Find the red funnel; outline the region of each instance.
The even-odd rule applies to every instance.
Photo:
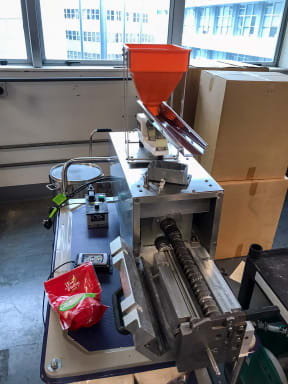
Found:
[[[190,50],[175,45],[157,44],[125,44],[129,54],[129,70],[133,75],[133,79],[139,96],[144,104],[154,116],[158,116],[158,109],[160,104],[168,99],[183,75],[187,70],[189,62]]]

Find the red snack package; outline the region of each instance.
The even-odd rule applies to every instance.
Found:
[[[93,268],[92,263],[88,262],[68,272],[44,282],[45,290],[48,296],[49,302],[54,310],[59,313],[60,321],[63,330],[69,329],[72,330],[76,330],[82,327],[89,327],[100,321],[104,313],[108,307],[102,304],[101,303],[101,287]]]

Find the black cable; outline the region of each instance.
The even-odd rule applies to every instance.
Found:
[[[51,279],[56,271],[63,266],[67,264],[68,264],[72,263],[74,268],[78,265],[77,264],[75,261],[70,261],[72,260],[65,262],[60,265],[52,270],[47,279],[47,280]],[[44,311],[45,303],[45,290],[43,291],[42,308],[42,316],[43,326],[45,327]]]
[[[75,190],[69,194],[67,195],[67,199],[64,203],[59,206],[59,210],[63,207],[69,205],[68,200],[84,189],[91,184],[100,183],[107,181],[111,181],[120,180],[120,178],[113,176],[104,176],[96,180],[82,185]],[[73,263],[74,267],[74,269],[77,265],[78,264],[74,261],[69,261],[60,265],[52,271],[51,272],[47,280],[48,280],[53,276],[56,271],[57,270],[66,264],[71,263]],[[42,308],[42,317],[43,325],[45,326],[44,312],[45,300],[45,289],[43,293]],[[55,225],[54,227],[55,220],[53,223],[53,231],[55,235]],[[53,243],[53,250],[54,248],[54,241]]]
[[[112,176],[104,176],[94,181],[83,184],[75,190],[69,194],[67,195],[67,199],[69,199],[74,196],[78,193],[80,192],[88,186],[92,184],[99,183],[101,183],[111,181],[120,180],[120,178]]]

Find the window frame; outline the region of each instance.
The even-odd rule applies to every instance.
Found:
[[[119,68],[122,64],[122,60],[97,60],[71,59],[55,60],[47,59],[45,55],[45,51],[41,17],[40,0],[20,0],[22,12],[23,27],[27,54],[27,59],[2,59],[3,64],[11,65],[30,65],[36,68],[40,68],[44,66],[69,66],[69,69],[72,65],[85,67],[96,66],[110,66]],[[185,4],[185,0],[170,0],[168,28],[167,43],[181,45],[184,21]],[[268,66],[277,66],[279,61],[284,39],[288,18],[288,0],[285,0],[283,15],[279,30],[279,33],[275,49],[274,60],[270,62],[248,62],[255,64],[262,64]],[[133,13],[126,11],[121,15],[121,19],[127,20],[127,13],[129,14],[128,18],[133,20]],[[113,20],[117,20],[116,12]],[[144,17],[141,13],[139,17]],[[2,64],[1,68],[6,68]],[[99,13],[99,20],[101,18]]]

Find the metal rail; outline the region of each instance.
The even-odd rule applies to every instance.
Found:
[[[3,77],[5,78],[0,78],[0,82],[70,82],[74,81],[81,82],[91,82],[110,81],[123,81],[123,77],[54,77],[31,78],[27,77],[23,78],[8,78]],[[132,80],[132,78],[128,78],[128,80]]]
[[[89,144],[92,142],[89,140],[70,140],[66,141],[62,141],[33,143],[14,144],[4,145],[0,145],[0,150],[8,150],[19,149],[44,147],[74,145]],[[110,141],[107,139],[96,139],[91,141],[93,142],[91,143],[107,143]]]

